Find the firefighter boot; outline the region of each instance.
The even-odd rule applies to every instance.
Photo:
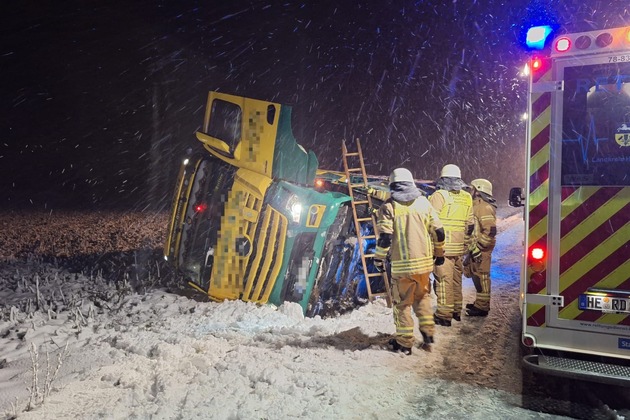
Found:
[[[477,308],[473,306],[472,308],[467,309],[467,312],[466,312],[468,316],[479,317],[485,317],[488,315],[488,311],[485,311]]]
[[[434,314],[434,321],[436,325],[444,326],[449,327],[451,326],[451,320],[449,320],[441,318]]]
[[[434,339],[433,336],[430,336],[426,333],[422,331],[421,332],[423,339],[423,345],[426,346],[434,343]]]
[[[466,304],[465,308],[468,309],[470,309],[474,307],[474,303],[469,303],[467,304]]]
[[[452,319],[459,322],[460,320],[461,322],[461,316],[460,312],[454,312],[452,316],[454,318]]]
[[[402,346],[394,339],[390,339],[388,343],[390,347],[390,350],[394,352],[401,352],[406,355],[411,355],[412,351],[410,347],[406,347]]]

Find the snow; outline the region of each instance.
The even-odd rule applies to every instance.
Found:
[[[492,310],[487,318],[464,318],[450,328],[438,327],[432,351],[415,348],[411,357],[387,351],[385,344],[394,330],[391,310],[380,300],[335,318],[305,318],[296,303],[276,307],[236,301],[200,302],[161,289],[109,299],[109,309],[78,301],[75,311],[61,311],[57,314],[34,310],[30,316],[15,309],[0,322],[0,417],[25,419],[98,418],[116,419],[143,418],[162,419],[274,419],[297,418],[347,419],[432,418],[558,418],[520,408],[520,379],[518,286],[523,225],[520,213],[500,219],[498,244],[494,254]],[[23,285],[37,277],[50,282],[70,282],[84,288],[91,280],[81,274],[68,275],[39,263],[36,270],[22,267]],[[474,291],[471,279],[464,279],[464,302],[473,301]],[[38,367],[37,384],[33,384],[33,365]],[[8,292],[0,292],[0,297],[7,303]],[[3,284],[11,274],[2,273]]]

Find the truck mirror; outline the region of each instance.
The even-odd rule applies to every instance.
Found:
[[[519,207],[524,206],[523,202],[524,198],[522,194],[522,188],[518,187],[514,187],[510,189],[508,202],[509,206],[514,207]]]
[[[209,148],[215,151],[221,155],[232,159],[235,157],[233,151],[227,143],[216,138],[212,137],[205,133],[198,131],[196,133],[196,138]]]

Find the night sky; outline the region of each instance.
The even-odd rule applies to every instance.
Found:
[[[361,138],[368,172],[384,176],[397,166],[408,166],[417,178],[435,179],[444,163],[458,163],[466,181],[485,176],[495,183],[497,199],[505,202],[509,186],[524,185],[525,124],[520,119],[526,105],[526,82],[519,74],[528,56],[522,45],[525,30],[530,24],[552,22],[562,33],[630,25],[630,10],[626,1],[530,1],[526,0],[410,1],[213,1],[82,0],[78,1],[5,1],[0,7],[0,208],[79,208],[168,209],[181,157],[189,147],[199,147],[194,132],[201,126],[207,93],[214,90],[292,105],[294,134],[300,144],[315,151],[322,167],[341,171],[341,139]]]

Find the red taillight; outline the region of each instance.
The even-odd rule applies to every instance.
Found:
[[[323,187],[324,183],[325,182],[321,179],[316,179],[315,182],[315,186],[319,188]]]
[[[524,336],[522,340],[523,344],[527,347],[531,347],[534,346],[534,341],[532,337],[528,336]]]
[[[200,213],[205,211],[207,209],[207,205],[204,203],[199,203],[194,206],[194,210],[196,213]]]
[[[566,37],[562,37],[557,40],[556,39],[555,47],[556,51],[561,52],[565,52],[569,50],[571,46],[571,40]]]
[[[531,67],[533,71],[539,70],[542,66],[542,60],[539,58],[535,58],[532,60]]]
[[[545,253],[543,249],[539,247],[536,247],[531,250],[531,257],[533,261],[541,261],[544,259],[545,255]]]
[[[530,280],[537,282],[544,281],[544,276],[537,277],[535,273],[541,273],[545,270],[546,264],[546,253],[543,247],[538,246],[536,247],[531,247],[528,258],[528,264],[533,273]]]

